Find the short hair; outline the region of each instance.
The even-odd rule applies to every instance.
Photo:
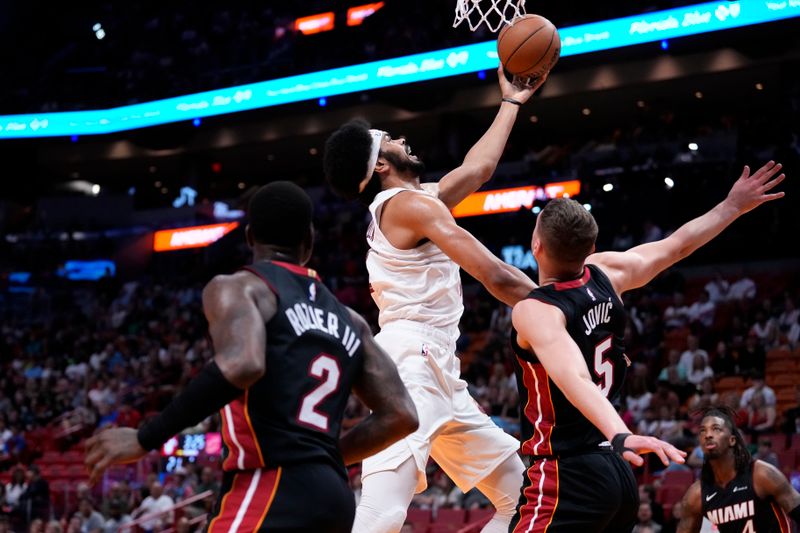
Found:
[[[307,237],[311,229],[313,210],[311,199],[305,191],[296,184],[286,181],[276,181],[260,188],[252,197],[249,202],[248,217],[251,234],[256,243],[295,248],[301,245]]]
[[[543,240],[549,255],[558,261],[569,265],[582,263],[592,251],[598,234],[598,226],[592,215],[577,201],[567,198],[559,198],[550,201],[542,210],[537,219],[537,225],[539,229],[539,236]]]
[[[373,139],[369,131],[370,125],[364,120],[356,119],[348,122],[335,131],[326,141],[323,162],[324,173],[327,181],[335,193],[350,201],[359,197],[359,184],[366,178],[372,147]]]

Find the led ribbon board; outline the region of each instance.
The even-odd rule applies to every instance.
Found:
[[[0,115],[0,138],[45,137],[104,134],[303,101],[495,69],[498,64],[496,43],[493,41],[356,65],[138,104],[100,110],[16,115]],[[724,1],[712,2],[558,29],[562,40],[562,56],[576,55],[663,40],[776,21],[800,16],[800,0],[767,1],[763,0],[741,0],[736,2]]]
[[[531,209],[535,201],[541,201],[554,198],[575,196],[580,193],[580,180],[570,180],[570,181],[551,183],[544,186],[528,186],[479,192],[471,194],[451,210],[455,218],[512,212],[516,212],[523,207]]]
[[[225,223],[157,231],[154,236],[154,244],[153,248],[155,252],[162,252],[183,249],[205,247],[210,245],[238,227],[238,222]]]

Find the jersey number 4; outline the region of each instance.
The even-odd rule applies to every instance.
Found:
[[[612,345],[612,336],[609,336],[597,345],[594,352],[594,371],[597,377],[603,381],[597,384],[607,398],[612,388],[614,373],[614,368],[612,362],[604,358],[605,353],[611,349]]]
[[[305,425],[327,432],[329,427],[329,417],[325,414],[318,411],[316,407],[337,390],[341,374],[338,362],[330,355],[322,353],[313,360],[309,368],[309,374],[322,382],[303,398],[298,416],[298,420]]]

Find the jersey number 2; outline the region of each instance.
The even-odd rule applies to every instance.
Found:
[[[609,336],[597,345],[594,352],[594,371],[597,376],[602,379],[602,383],[598,385],[605,396],[608,397],[612,387],[613,381],[613,372],[614,368],[612,363],[604,358],[605,353],[611,349],[612,345],[612,337]]]
[[[317,411],[317,406],[338,389],[341,372],[337,361],[332,357],[324,353],[317,356],[312,362],[309,368],[309,374],[322,382],[303,398],[298,416],[298,420],[305,425],[327,432],[329,424],[329,419],[327,415]]]

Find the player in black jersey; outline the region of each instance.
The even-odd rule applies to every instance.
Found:
[[[639,494],[630,468],[622,458],[638,466],[643,463],[640,453],[655,452],[666,465],[670,460],[682,463],[686,454],[655,438],[631,435],[612,404],[620,389],[628,365],[624,352],[625,313],[619,296],[626,291],[643,286],[668,267],[711,240],[739,216],[769,200],[783,197],[783,193],[768,194],[785,176],[774,177],[782,168],[772,161],[751,176],[747,166],[723,202],[704,215],[688,223],[663,240],[639,246],[625,252],[593,253],[598,229],[593,217],[577,201],[566,199],[553,200],[540,212],[532,239],[533,254],[539,265],[540,286],[512,309],[512,345],[515,351],[522,415],[522,453],[530,457],[533,465],[527,470],[512,530],[538,533],[597,532],[617,533],[630,531],[635,522]]]
[[[712,408],[705,411],[700,428],[700,442],[705,458],[700,479],[690,487],[683,499],[683,514],[676,531],[680,533],[699,533],[704,517],[717,526],[720,533],[788,533],[792,530],[790,519],[800,524],[800,496],[781,472],[766,462],[752,459],[740,432],[735,425],[733,413],[726,409]]]
[[[398,375],[394,363],[378,348],[364,319],[338,302],[313,271],[303,266],[311,256],[313,237],[311,200],[302,189],[288,182],[276,182],[261,188],[250,201],[247,240],[255,255],[253,264],[232,275],[215,277],[204,289],[203,304],[215,350],[214,360],[160,414],[139,429],[114,429],[102,432],[88,441],[86,461],[93,483],[109,464],[135,461],[163,444],[171,436],[221,410],[222,432],[225,444],[223,490],[207,528],[210,533],[221,531],[310,531],[350,533],[355,510],[354,497],[348,486],[345,464],[358,462],[414,431],[418,425],[415,407]],[[373,412],[340,439],[340,425],[351,388]]]

